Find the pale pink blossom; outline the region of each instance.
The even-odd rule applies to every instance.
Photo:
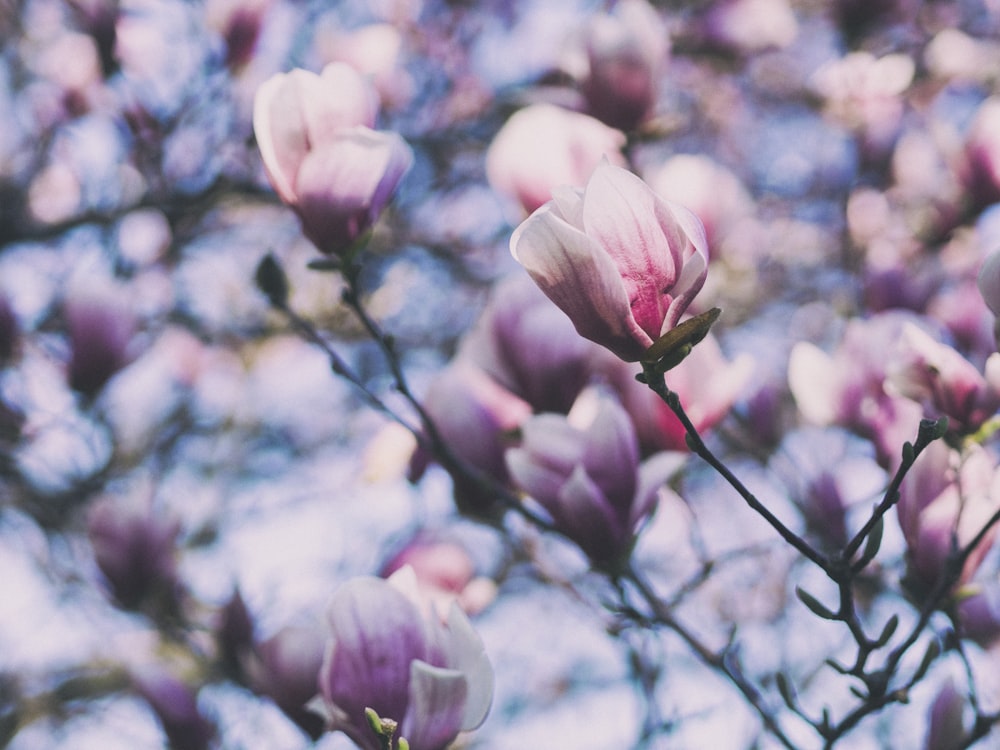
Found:
[[[304,232],[322,253],[335,254],[346,252],[377,219],[413,162],[412,150],[399,135],[371,130],[377,113],[377,99],[373,88],[351,67],[342,63],[331,63],[318,75],[301,69],[271,77],[257,92],[254,105],[254,128],[267,174],[280,198],[300,215]]]
[[[613,164],[624,165],[624,160],[620,152],[626,141],[623,134],[590,116],[548,104],[536,104],[523,108],[510,117],[495,137],[488,150],[486,158],[486,172],[491,186],[497,191],[516,200],[526,213],[530,213],[552,198],[553,189],[565,185],[578,186],[584,184],[604,157]]]
[[[962,167],[964,182],[977,207],[981,207],[1000,201],[1000,97],[992,97],[984,101],[978,108],[966,137],[964,159]]]
[[[795,344],[790,353],[788,369],[789,386],[801,413],[808,422],[820,425],[837,424],[848,428],[873,442],[880,463],[884,466],[898,466],[903,442],[914,440],[923,411],[918,403],[886,390],[887,353],[896,344],[906,323],[918,320],[913,314],[890,310],[866,320],[856,319],[847,324],[842,341],[833,353],[828,353],[808,341]]]
[[[935,441],[926,447],[910,470],[901,486],[897,514],[907,547],[907,585],[915,595],[928,592],[939,582],[953,551],[963,550],[976,538],[992,515],[1000,508],[1000,475],[993,459],[980,445],[967,448],[961,456],[941,441]],[[968,581],[976,571],[993,544],[997,531],[995,524],[986,534],[967,558],[955,582],[956,588]]]
[[[1000,408],[1000,354],[995,353],[988,358],[985,367],[985,375],[955,349],[934,339],[924,330],[910,324],[904,327],[897,345],[890,353],[887,369],[887,392],[897,393],[921,404],[929,416],[948,416],[953,428],[963,432],[974,432]]]
[[[703,284],[707,275],[708,251],[703,227],[691,211],[660,199],[645,183],[628,171],[605,162],[595,170],[583,191],[564,187],[556,191],[554,199],[537,210],[514,231],[510,250],[546,295],[571,318],[579,334],[602,345],[626,361],[637,361],[657,339],[674,327]]]

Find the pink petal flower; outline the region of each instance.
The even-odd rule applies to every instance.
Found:
[[[673,327],[704,282],[707,272],[707,243],[699,220],[686,209],[663,201],[637,177],[605,162],[595,170],[583,192],[563,189],[515,230],[511,240],[511,253],[522,264],[545,294],[571,318],[579,334],[608,348],[625,361],[637,361],[654,341]]]

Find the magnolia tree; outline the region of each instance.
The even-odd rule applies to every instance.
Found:
[[[547,2],[205,0],[0,0],[0,511],[0,745],[16,749],[141,747],[432,750],[451,748],[988,748],[1000,742],[1000,554],[993,547],[1000,524],[1000,251],[1000,8],[994,0]]]

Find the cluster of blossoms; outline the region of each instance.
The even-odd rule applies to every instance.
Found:
[[[442,750],[454,745],[577,746],[585,674],[629,691],[647,715],[601,703],[601,730],[619,721],[640,743],[703,746],[872,746],[890,734],[897,747],[954,750],[1000,734],[1000,706],[989,676],[1000,640],[1000,458],[1000,63],[997,0],[840,0],[826,4],[771,0],[580,3],[271,0],[21,1],[17,18],[0,14],[0,34],[16,40],[0,58],[0,547],[15,616],[1,619],[0,746],[41,747],[146,707],[172,748],[212,750],[246,729],[302,730],[301,742],[350,741],[364,750]],[[575,650],[550,682],[530,649],[564,596],[592,617],[571,617],[615,640],[617,672],[578,664],[600,650],[559,630],[554,638]],[[353,452],[388,417],[401,431],[390,487],[375,484]],[[23,634],[41,620],[102,636],[73,654]],[[503,720],[487,739],[465,739],[496,703]],[[251,289],[246,257],[266,254],[256,278],[272,309]],[[295,266],[303,234],[323,256],[303,264],[325,276]],[[508,656],[526,642],[532,680]],[[541,715],[545,742],[516,734]],[[897,720],[912,700],[929,724]],[[564,30],[562,7],[588,15]],[[466,310],[492,286],[479,318]]]
[[[596,167],[583,189],[563,188],[524,221],[511,238],[511,251],[537,285],[519,276],[503,284],[455,359],[428,390],[425,405],[446,442],[462,460],[500,484],[519,488],[545,509],[557,528],[601,565],[617,561],[630,547],[636,531],[654,508],[656,494],[680,463],[670,452],[685,451],[684,428],[667,406],[635,379],[634,363],[662,336],[673,329],[703,283],[707,269],[707,248],[701,223],[686,209],[663,200],[631,172],[605,162]],[[700,429],[709,428],[726,413],[749,374],[747,362],[728,363],[712,340],[694,351],[682,371],[667,373],[668,382],[692,402]],[[453,471],[458,506],[483,515],[496,505],[495,493]]]

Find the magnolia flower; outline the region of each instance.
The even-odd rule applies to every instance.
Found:
[[[66,301],[64,311],[70,346],[70,357],[67,368],[67,377],[70,387],[87,398],[94,398],[112,377],[133,360],[132,346],[136,331],[136,322],[134,314],[110,296],[84,294],[75,296]]]
[[[526,213],[530,213],[551,199],[554,189],[561,185],[578,185],[583,183],[605,157],[617,165],[625,163],[620,151],[626,142],[624,134],[587,115],[548,104],[537,104],[523,108],[510,117],[494,138],[487,152],[486,169],[489,183],[496,191],[516,199]]]
[[[279,197],[299,214],[304,232],[320,251],[330,255],[345,252],[376,220],[413,162],[412,150],[399,135],[371,130],[377,113],[377,98],[370,85],[345,63],[330,63],[319,76],[301,69],[271,77],[257,92],[254,105],[254,129],[267,174]]]
[[[551,302],[524,273],[497,286],[490,301],[472,332],[463,342],[459,356],[474,363],[501,385],[527,402],[535,412],[567,413],[583,388],[594,379],[596,373],[614,365],[627,367],[605,349],[577,335],[569,318]],[[635,383],[634,375],[630,370],[625,377]]]
[[[531,413],[531,408],[526,402],[497,383],[479,368],[467,361],[457,360],[440,372],[429,388],[423,403],[424,408],[433,420],[440,435],[457,458],[496,481],[505,484],[507,477],[503,453],[511,441],[511,435]],[[476,513],[488,512],[495,498],[476,484],[456,473],[454,491],[456,503],[460,509]],[[419,478],[430,458],[424,450],[418,450],[411,464],[411,478]]]
[[[705,281],[708,261],[707,243],[701,222],[688,210],[659,198],[646,184],[628,171],[605,162],[595,170],[584,190],[561,187],[553,192],[554,199],[541,207],[516,229],[511,239],[511,252],[547,296],[571,318],[579,334],[607,348],[625,361],[636,361],[658,339],[674,327]]]
[[[966,450],[959,463],[955,452],[941,441],[935,441],[924,450],[902,483],[897,513],[907,548],[907,582],[911,592],[917,595],[932,589],[941,578],[953,549],[962,550],[975,539],[991,516],[1000,508],[1000,475],[992,459],[982,447],[974,446]],[[957,587],[968,581],[976,571],[993,544],[998,528],[993,526],[967,558],[956,582]]]
[[[558,529],[581,548],[596,564],[612,563],[628,550],[638,528],[653,510],[659,489],[682,460],[677,455],[661,454],[640,465],[638,440],[629,416],[615,398],[594,388],[584,391],[568,415],[542,414],[529,419],[522,428],[522,445],[507,451],[507,464],[514,482],[548,511]]]
[[[135,690],[147,703],[160,723],[170,747],[191,750],[207,750],[212,747],[216,731],[215,727],[202,713],[198,705],[196,690],[162,668],[155,666],[150,666],[137,671],[132,677]]]
[[[949,679],[943,683],[931,705],[928,716],[928,725],[923,750],[957,750],[964,745],[963,739],[965,734],[964,721],[964,713],[967,700],[956,688],[953,680]]]
[[[985,376],[970,362],[952,347],[935,340],[924,330],[910,324],[904,327],[898,345],[890,356],[887,371],[887,387],[930,408],[933,412],[947,416],[956,428],[964,432],[973,432],[1000,409],[1000,354],[995,353],[988,358],[985,367]]]
[[[968,131],[965,145],[964,178],[966,186],[977,206],[982,207],[1000,200],[1000,96],[987,99],[979,106]]]
[[[986,257],[980,269],[977,279],[977,286],[984,301],[996,319],[993,327],[995,340],[1000,347],[1000,252],[994,252]]]
[[[666,27],[654,8],[644,0],[624,0],[616,5],[612,13],[597,15],[588,24],[585,41],[588,64],[588,73],[581,86],[591,114],[611,126],[625,130],[633,130],[650,111],[656,101],[658,77],[663,67],[669,47],[669,37]]]
[[[839,424],[873,441],[880,464],[893,468],[898,465],[901,445],[915,436],[923,411],[920,405],[886,388],[887,354],[899,340],[905,325],[919,319],[915,315],[899,311],[887,311],[866,320],[852,320],[847,324],[842,341],[831,355],[808,342],[799,342],[791,349],[788,367],[788,384],[802,414],[810,423],[822,425]]]
[[[154,512],[151,503],[141,500],[121,502],[105,496],[91,507],[87,517],[87,528],[96,563],[116,601],[124,607],[132,609],[145,605],[173,609],[180,584],[176,563],[176,543],[180,528],[178,521],[163,518]]]
[[[382,718],[399,722],[399,735],[407,739],[412,750],[444,750],[460,732],[478,727],[487,715],[492,700],[493,671],[480,639],[456,604],[450,608],[446,623],[423,607],[412,571],[405,567],[386,580],[372,577],[354,579],[338,589],[331,602],[328,614],[331,632],[318,682],[329,715],[331,729],[342,731],[364,750],[378,750],[381,746],[365,718],[365,708],[371,708]]]

